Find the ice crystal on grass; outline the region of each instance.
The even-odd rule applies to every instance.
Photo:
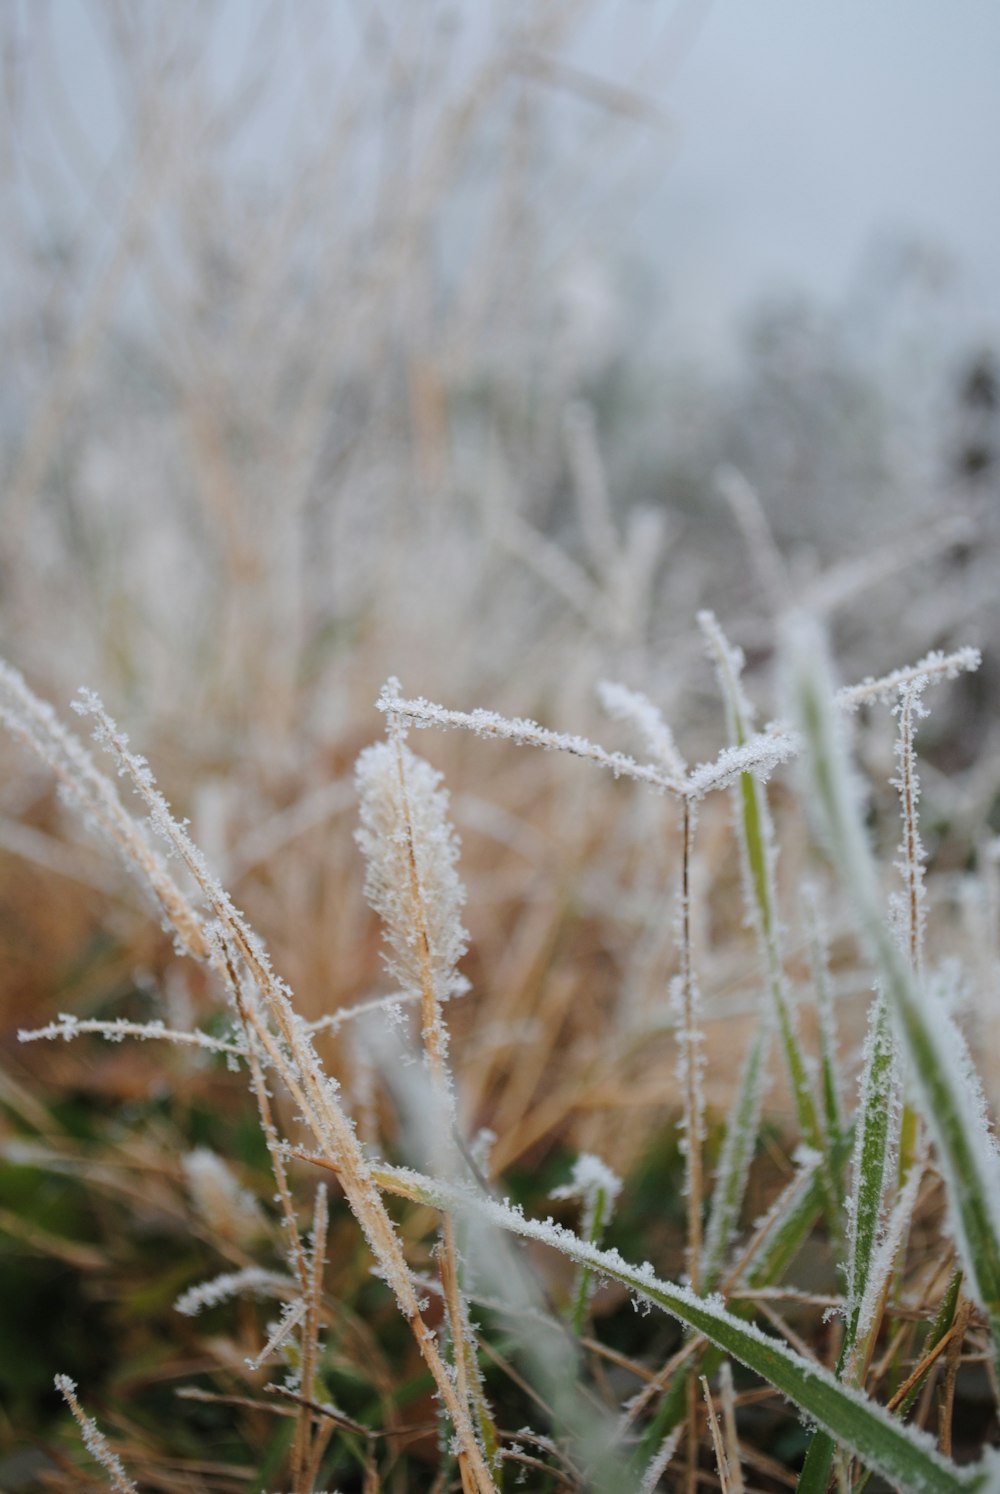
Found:
[[[877,679],[869,677],[855,685],[842,687],[836,691],[836,703],[843,709],[854,711],[862,705],[877,701],[890,702],[897,698],[901,690],[919,680],[933,678],[952,680],[966,672],[975,672],[981,666],[982,658],[979,648],[966,646],[949,654],[934,650],[914,665],[898,669]]]
[[[769,731],[752,735],[740,744],[723,749],[714,761],[699,765],[690,771],[686,781],[685,791],[691,798],[700,799],[710,792],[731,786],[745,773],[765,783],[777,767],[793,758],[799,750],[799,741],[794,733],[778,729]]]
[[[597,689],[603,708],[610,717],[627,723],[635,729],[646,750],[680,783],[687,774],[687,765],[676,746],[673,735],[659,709],[644,694],[614,682],[601,682]]]
[[[142,1023],[132,1022],[124,1018],[108,1019],[79,1019],[74,1014],[60,1013],[55,1021],[41,1028],[18,1030],[18,1041],[26,1043],[47,1039],[61,1039],[68,1042],[85,1035],[99,1036],[111,1042],[120,1042],[127,1038],[134,1038],[140,1041],[160,1040],[183,1046],[189,1046],[238,1058],[247,1054],[249,1050],[245,1045],[218,1038],[198,1029],[183,1031],[167,1028],[160,1019]]]
[[[279,1321],[268,1325],[269,1336],[259,1353],[246,1359],[247,1366],[252,1370],[257,1370],[286,1344],[295,1330],[307,1315],[308,1305],[304,1299],[295,1299],[284,1304]],[[301,1387],[297,1376],[290,1388],[297,1389]]]
[[[849,1305],[856,1312],[867,1285],[872,1256],[881,1238],[885,1202],[896,1171],[899,1133],[899,1084],[885,998],[880,992],[871,1010],[859,1084],[852,1176],[852,1192],[847,1200],[849,1257],[847,1279]]]
[[[460,845],[448,818],[448,793],[442,786],[442,775],[402,743],[391,740],[368,747],[358,759],[356,774],[362,824],[356,835],[367,864],[365,894],[383,921],[386,940],[393,954],[386,961],[393,976],[408,994],[420,996],[427,967],[439,1002],[468,988],[456,966],[467,948],[467,935],[460,918],[466,894],[456,871]]]
[[[916,1144],[897,1188],[894,1137],[899,1086],[892,1037],[927,1118],[948,1187],[950,1220],[975,1295],[1000,1329],[1000,1174],[979,1085],[952,1014],[953,983],[922,976],[924,856],[917,831],[918,783],[912,737],[927,686],[975,665],[975,650],[939,655],[837,695],[814,688],[823,670],[799,657],[792,672],[791,720],[757,733],[741,677],[743,661],[710,614],[700,619],[722,685],[731,741],[715,759],[689,770],[653,701],[619,684],[600,688],[606,710],[635,732],[646,763],[527,720],[403,699],[395,681],[381,695],[388,740],[362,753],[357,769],[367,896],[383,920],[389,965],[402,989],[305,1022],[262,945],[158,790],[150,768],[89,693],[78,704],[142,803],[142,821],[126,814],[113,784],[11,673],[0,670],[0,709],[151,887],[180,947],[207,965],[229,993],[234,1024],[223,1040],[152,1023],[60,1019],[26,1036],[160,1039],[220,1050],[250,1078],[273,1165],[288,1274],[248,1265],[188,1288],[176,1305],[190,1316],[244,1293],[281,1305],[254,1366],[284,1350],[296,1424],[290,1461],[291,1487],[313,1487],[323,1466],[322,1375],[327,1200],[319,1186],[311,1235],[299,1221],[291,1156],[333,1173],[425,1359],[440,1408],[442,1457],[458,1457],[463,1488],[489,1494],[501,1449],[478,1369],[484,1341],[467,1313],[466,1290],[500,1316],[535,1389],[551,1407],[557,1442],[544,1450],[571,1478],[596,1488],[654,1487],[681,1433],[659,1412],[646,1428],[642,1454],[624,1470],[622,1429],[581,1386],[591,1281],[618,1282],[639,1314],[658,1306],[685,1326],[683,1356],[643,1393],[646,1407],[673,1371],[711,1376],[724,1354],[760,1374],[827,1438],[901,1488],[947,1494],[978,1487],[979,1470],[960,1470],[860,1391],[881,1319],[898,1311],[886,1290],[902,1254],[928,1151]],[[498,1203],[475,1183],[480,1165],[463,1149],[447,1049],[443,1003],[466,987],[457,967],[466,947],[455,836],[440,775],[409,749],[407,726],[451,726],[572,755],[672,796],[682,843],[674,983],[688,1223],[688,1280],[677,1285],[599,1245],[620,1182],[598,1159],[584,1154],[555,1198],[584,1197],[579,1233]],[[881,969],[881,988],[854,1127],[853,1192],[843,1200],[849,1130],[842,1117],[823,937],[813,928],[814,977],[821,1020],[823,1092],[796,1026],[775,873],[777,852],[763,782],[806,743],[812,770],[806,789]],[[732,790],[748,919],[756,934],[765,1000],[733,1105],[704,1237],[702,1023],[692,946],[694,825],[701,798],[725,786]],[[381,1075],[429,1174],[385,1167],[360,1145],[337,1082],[324,1071],[315,1036],[366,1014],[402,1014],[401,1002],[421,1004],[424,1063],[387,1041]],[[862,702],[898,701],[897,784],[904,802],[902,941],[887,935],[883,899],[846,774],[838,718]],[[823,1214],[837,1260],[848,1221],[845,1357],[839,1377],[749,1321],[782,1291],[781,1274]],[[755,1145],[769,1049],[776,1027],[783,1045],[802,1138],[792,1181],[738,1252],[745,1178]],[[217,1236],[247,1241],[264,1221],[215,1154],[198,1149],[181,1162],[196,1209]],[[382,1196],[385,1191],[439,1213],[438,1282],[414,1271]],[[532,1276],[537,1265],[503,1231],[558,1251],[576,1266],[576,1289],[561,1321],[554,1321]],[[492,1054],[482,1046],[477,1104],[493,1104]],[[277,1115],[308,1133],[300,1146],[283,1140]],[[719,1467],[738,1467],[716,1426]],[[508,826],[503,835],[520,851],[527,843]],[[549,1038],[541,1016],[529,1043]],[[174,867],[153,851],[159,836]]]
[[[556,1200],[578,1198],[590,1201],[598,1192],[603,1192],[610,1208],[614,1205],[622,1186],[622,1179],[596,1155],[581,1152],[574,1163],[569,1180],[551,1191],[550,1197]],[[588,1230],[584,1227],[584,1234],[588,1236]]]
[[[82,1439],[87,1449],[98,1463],[105,1469],[112,1485],[121,1494],[138,1494],[138,1488],[127,1475],[119,1457],[114,1453],[94,1420],[86,1416],[76,1396],[77,1386],[68,1376],[61,1374],[55,1377],[54,1383],[66,1401],[81,1430]]]
[[[544,750],[558,751],[589,760],[611,771],[615,777],[630,777],[661,790],[679,791],[680,785],[675,776],[658,766],[638,763],[625,753],[611,752],[581,736],[555,732],[525,718],[509,718],[481,708],[468,713],[450,710],[421,698],[406,700],[384,691],[377,704],[379,709],[407,724],[420,727],[464,728],[479,736],[506,739],[518,744],[540,747]]]
[[[188,1289],[178,1297],[174,1305],[176,1312],[193,1318],[201,1312],[240,1295],[246,1294],[266,1299],[285,1299],[295,1293],[298,1285],[291,1277],[252,1266],[236,1272],[224,1273]]]
[[[883,923],[873,862],[858,812],[858,798],[837,724],[825,644],[814,627],[801,620],[785,636],[785,673],[789,698],[807,742],[805,792],[814,809],[840,873],[852,895],[860,922],[881,966],[887,1002],[945,1178],[951,1221],[974,1296],[990,1317],[995,1340],[1000,1333],[1000,1170],[997,1155],[979,1103],[980,1086],[970,1067],[967,1050],[956,1041],[956,1029],[944,1023]],[[994,1354],[1000,1354],[1000,1343],[994,1342]]]

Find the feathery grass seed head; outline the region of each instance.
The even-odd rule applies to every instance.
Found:
[[[361,824],[355,838],[367,861],[365,895],[381,918],[390,952],[385,963],[407,993],[422,991],[423,959],[428,960],[436,997],[440,1001],[466,990],[466,983],[456,967],[466,949],[468,937],[460,919],[465,893],[457,871],[459,840],[448,818],[448,797],[440,774],[398,739],[375,744],[361,753],[356,768]],[[426,928],[426,950],[421,949],[420,927]]]

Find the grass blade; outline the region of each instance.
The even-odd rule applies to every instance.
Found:
[[[803,622],[786,640],[786,669],[790,702],[804,737],[809,800],[813,804],[835,864],[854,901],[857,916],[879,962],[887,1003],[912,1073],[920,1109],[934,1141],[946,1185],[956,1238],[972,1291],[990,1320],[995,1359],[1000,1352],[1000,1158],[986,1127],[978,1081],[959,1035],[943,1010],[936,1009],[918,985],[881,914],[874,864],[858,813],[857,801],[833,705],[833,690],[825,648],[815,629]]]
[[[760,1376],[867,1465],[913,1494],[956,1494],[990,1488],[990,1471],[983,1466],[959,1467],[941,1456],[925,1435],[901,1424],[881,1407],[837,1381],[830,1372],[738,1318],[716,1298],[699,1298],[686,1288],[657,1278],[648,1264],[638,1267],[625,1262],[617,1252],[595,1248],[554,1223],[531,1220],[510,1206],[434,1180],[411,1171],[383,1166],[373,1170],[381,1188],[446,1212],[483,1214],[492,1224],[525,1238],[537,1240],[633,1291],[639,1299],[658,1306]]]
[[[835,1240],[840,1232],[840,1206],[833,1158],[836,1140],[826,1126],[825,1115],[815,1096],[808,1060],[802,1050],[785,979],[774,873],[777,848],[764,786],[753,774],[743,771],[733,789],[734,813],[744,874],[744,896],[757,940],[761,965],[774,1008],[795,1108],[803,1142],[822,1156],[828,1219]],[[741,685],[742,655],[729,644],[712,613],[703,612],[698,619],[714,660],[725,703],[730,739],[735,747],[743,747],[753,732],[752,710]]]

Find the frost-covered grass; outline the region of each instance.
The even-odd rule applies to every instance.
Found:
[[[206,1273],[187,1260],[170,1294],[179,1341],[204,1321],[231,1350],[186,1373],[177,1364],[176,1449],[221,1487],[446,1487],[694,1488],[700,1479],[724,1489],[862,1487],[874,1476],[909,1491],[996,1489],[995,1422],[964,1423],[971,1376],[994,1392],[1000,1328],[1000,1161],[962,1022],[958,969],[937,959],[935,882],[920,832],[917,726],[948,681],[979,667],[975,650],[933,654],[888,676],[837,690],[816,625],[790,617],[781,636],[784,717],[757,731],[739,651],[709,613],[698,619],[721,692],[728,737],[714,759],[690,769],[657,705],[630,686],[602,684],[601,702],[640,756],[480,708],[466,712],[406,698],[394,681],[378,697],[387,735],[358,758],[357,876],[383,926],[386,989],[310,1020],[127,738],[90,691],[76,705],[138,806],[128,809],[115,782],[10,667],[0,673],[0,717],[142,885],[174,947],[170,966],[200,966],[203,1022],[64,1014],[21,1038],[166,1046],[250,1091],[271,1180],[248,1192],[245,1167],[192,1140],[177,1175],[190,1229],[216,1259]],[[486,759],[501,741],[585,760],[571,770],[643,810],[638,824],[668,837],[674,865],[653,906],[672,948],[659,1000],[639,1013],[607,1013],[591,1030],[602,1057],[576,1058],[577,1099],[588,1095],[588,1065],[608,1089],[602,1148],[566,1148],[581,1128],[540,1121],[566,1077],[558,1056],[557,975],[535,964],[536,1022],[503,1034],[506,1068],[461,1017],[477,1000],[474,964],[465,975],[467,900],[451,806],[439,772],[413,750],[414,728],[472,731]],[[149,1430],[104,1391],[100,1431],[58,1361],[50,1369],[115,1488],[170,1484],[171,1417]],[[899,858],[888,872],[877,866],[846,731],[858,707],[870,707],[895,749]],[[711,1086],[724,1041],[706,986],[708,909],[753,970],[745,1058],[720,1107]],[[79,1144],[16,1095],[24,1135],[7,1160],[108,1186],[133,1143]],[[837,1027],[848,1006],[837,967],[869,963],[869,1035],[857,1059]],[[716,875],[735,857],[748,940],[705,882],[705,830],[727,837]],[[654,1090],[668,1124],[641,1144],[615,1145],[635,1083]],[[639,1214],[632,1203],[654,1139],[678,1161]],[[808,898],[783,873],[787,853],[811,864]],[[534,1158],[538,1183],[522,1170],[512,1202],[506,1155]],[[213,1461],[199,1411],[231,1451]],[[784,1075],[778,1113],[765,1102],[772,1067]],[[231,1450],[240,1440],[265,1471],[252,1473]],[[546,1149],[563,1175],[542,1184]],[[349,1039],[337,1049],[321,1047],[331,1028]],[[777,1146],[783,1179],[764,1180]],[[142,1200],[148,1144],[132,1188]],[[502,1024],[503,983],[492,999]]]
[[[435,0],[358,5],[93,1],[76,63],[55,6],[6,7],[2,303],[0,637],[18,672],[0,665],[0,923],[0,1489],[76,1489],[105,1475],[145,1491],[507,1487],[778,1490],[792,1481],[957,1486],[994,1442],[995,1174],[971,1052],[995,1102],[1000,901],[995,714],[999,603],[990,357],[940,358],[941,292],[878,254],[850,304],[762,308],[725,370],[684,366],[620,226],[643,220],[674,152],[692,9],[579,0]],[[778,689],[775,622],[794,604],[824,620],[844,679],[820,741],[809,738],[811,696]],[[144,747],[171,804],[94,695],[80,700],[103,757],[66,729],[61,705],[85,680]],[[826,755],[841,728],[862,789],[824,801]],[[875,871],[857,848],[859,803]]]

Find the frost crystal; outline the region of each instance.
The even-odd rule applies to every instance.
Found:
[[[369,902],[382,919],[391,953],[386,964],[407,993],[421,994],[428,970],[438,1002],[467,989],[456,967],[467,946],[467,935],[460,918],[465,893],[457,872],[459,841],[447,817],[448,797],[440,774],[399,740],[372,745],[359,756],[356,773],[360,802],[361,827],[355,836],[367,862],[365,890]]]
[[[82,1439],[87,1449],[108,1474],[113,1487],[121,1494],[138,1494],[137,1487],[128,1477],[120,1460],[110,1447],[94,1421],[86,1416],[76,1396],[77,1386],[68,1376],[61,1374],[55,1377],[54,1383],[68,1404],[81,1430]]]

